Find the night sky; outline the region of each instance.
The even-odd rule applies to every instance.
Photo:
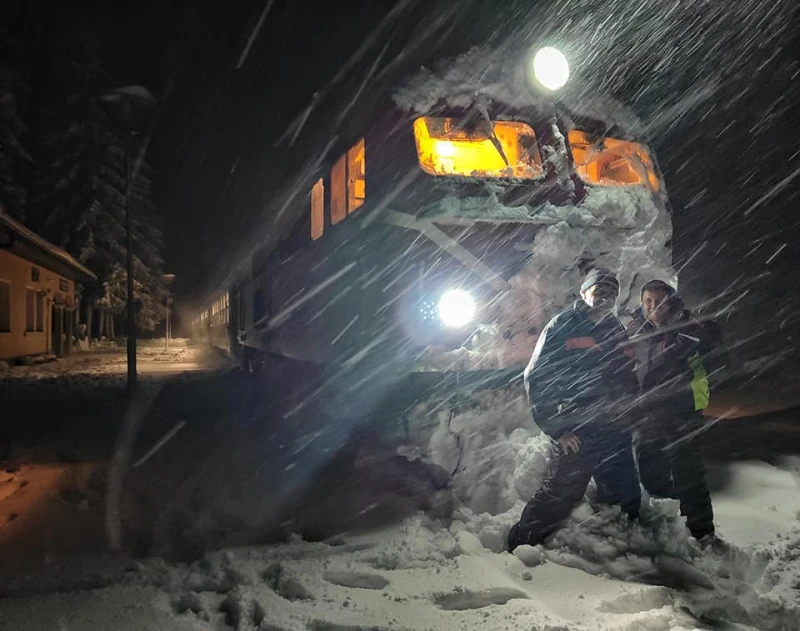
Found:
[[[497,1],[342,0],[326,3],[272,1],[162,3],[146,0],[122,3],[79,3],[68,11],[40,1],[39,20],[57,30],[64,21],[86,20],[101,38],[107,69],[120,84],[142,83],[162,100],[148,156],[157,173],[157,193],[164,212],[168,270],[177,274],[176,291],[184,300],[196,297],[225,253],[250,231],[270,230],[270,206],[326,137],[332,118],[347,100],[368,66],[386,45],[380,68],[387,70],[374,89],[389,89],[392,81],[444,55],[505,38],[562,40],[577,53],[575,77],[629,104],[651,127],[651,136],[674,204],[675,262],[681,269],[681,288],[691,305],[707,301],[727,289],[714,306],[720,306],[747,292],[728,328],[738,336],[766,329],[771,346],[778,349],[800,336],[794,285],[800,271],[797,211],[800,198],[800,150],[797,39],[798,11],[793,0],[716,3],[689,2]],[[277,143],[281,135],[319,91],[321,100],[295,144]],[[237,67],[266,3],[270,7],[246,59]],[[330,82],[363,44],[364,52],[334,86]]]

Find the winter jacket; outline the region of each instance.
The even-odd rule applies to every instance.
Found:
[[[576,301],[573,306],[551,319],[542,332],[524,374],[525,385],[535,422],[541,430],[557,440],[563,433],[571,432],[590,421],[588,410],[601,411],[600,416],[613,417],[614,413],[610,408],[626,402],[636,393],[637,385],[631,360],[625,355],[624,346],[628,338],[624,327],[611,312],[597,324],[588,317],[589,307],[582,301]]]
[[[721,343],[721,336],[718,325],[712,321],[701,322],[693,318],[689,311],[683,310],[672,324],[658,329],[638,312],[629,328],[634,345],[638,347],[636,354],[640,364],[637,368],[640,378],[644,404],[687,415],[704,410],[709,404],[712,386],[721,381],[723,369],[728,362]]]

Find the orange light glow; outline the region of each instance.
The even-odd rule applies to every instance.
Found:
[[[366,195],[365,152],[365,143],[362,137],[347,153],[348,166],[347,170],[348,176],[348,200],[347,205],[349,215],[364,204]]]
[[[542,176],[543,171],[533,129],[524,123],[505,121],[498,121],[493,124],[494,134],[503,154],[486,132],[477,132],[459,128],[459,120],[452,118],[421,117],[414,120],[414,131],[419,163],[425,172],[432,175],[452,175],[487,178],[508,177],[531,179]]]
[[[324,233],[325,216],[324,215],[324,184],[321,178],[313,185],[311,193],[311,238],[315,240],[319,239]]]
[[[640,144],[613,138],[601,138],[593,139],[587,132],[572,130],[567,134],[576,172],[587,183],[603,185],[646,184],[654,191],[660,191],[660,182],[656,174],[652,160],[646,148]]]

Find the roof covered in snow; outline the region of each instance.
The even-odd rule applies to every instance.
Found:
[[[401,108],[422,113],[427,112],[442,102],[454,108],[470,107],[478,95],[514,108],[535,107],[542,109],[551,108],[557,103],[572,114],[598,120],[638,135],[644,135],[644,127],[632,110],[610,97],[595,91],[591,91],[575,77],[564,89],[554,93],[546,93],[536,88],[532,75],[532,50],[507,45],[496,48],[475,47],[457,57],[445,60],[432,69],[424,68],[407,79],[393,94],[394,102]]]
[[[23,251],[14,251],[24,258],[31,258],[31,253],[38,260],[34,261],[44,266],[55,267],[58,272],[74,281],[90,282],[98,280],[96,275],[66,251],[40,236],[6,213],[5,209],[0,205],[0,226],[12,236],[10,246],[2,246],[13,251],[18,249],[17,243],[26,244],[28,248],[23,247]]]

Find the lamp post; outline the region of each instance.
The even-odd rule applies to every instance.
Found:
[[[100,101],[112,119],[123,130],[125,138],[125,212],[127,284],[126,299],[127,367],[129,392],[133,393],[136,387],[137,378],[136,363],[136,337],[134,303],[134,288],[133,251],[131,220],[131,195],[133,180],[135,176],[131,169],[131,151],[132,139],[149,128],[149,122],[156,103],[155,98],[145,87],[132,85],[119,88],[101,97]]]
[[[169,346],[169,340],[171,335],[170,306],[170,299],[171,299],[169,287],[175,278],[175,274],[163,274],[162,279],[167,287],[165,304],[166,308],[165,329],[165,350],[167,350]]]

